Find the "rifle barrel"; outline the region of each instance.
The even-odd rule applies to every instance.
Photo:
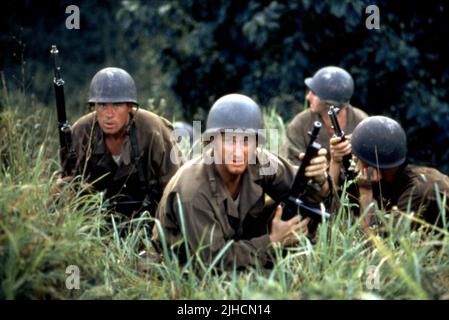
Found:
[[[53,56],[54,70],[54,78],[53,80],[56,100],[57,112],[58,121],[60,129],[66,124],[67,120],[66,113],[64,89],[64,81],[61,76],[61,68],[58,64],[58,55],[59,51],[56,46],[57,45],[52,45],[51,54]]]
[[[339,110],[339,109],[333,106],[331,106],[329,112],[328,110],[328,114],[332,123],[333,128],[335,132],[335,135],[339,137],[342,137],[342,141],[344,141],[344,132],[342,131],[337,118],[337,114]]]
[[[71,128],[66,116],[66,111],[64,89],[64,81],[61,76],[61,68],[58,63],[58,52],[57,46],[53,44],[50,52],[53,58],[54,76],[53,80],[56,102],[59,138],[60,142],[60,156],[61,164],[63,168],[65,176],[70,175],[75,166],[76,158],[76,152],[72,143]]]
[[[337,114],[339,110],[339,109],[334,106],[330,106],[330,111],[329,109],[328,114],[332,123],[334,129],[336,137],[340,137],[342,142],[346,140],[344,131],[342,131],[337,118]],[[348,155],[343,156],[343,166],[344,172],[347,177],[349,176],[349,169],[351,165],[351,161],[352,157],[350,154],[346,154]]]

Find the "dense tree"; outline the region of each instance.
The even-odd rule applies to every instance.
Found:
[[[179,1],[168,0],[145,2],[127,1],[111,4],[89,1],[75,2],[81,10],[81,29],[76,31],[64,29],[65,9],[69,2],[50,2],[44,7],[39,3],[29,1],[17,2],[7,1],[0,4],[2,20],[1,52],[2,60],[0,65],[7,75],[20,74],[21,51],[33,78],[29,88],[45,101],[50,101],[51,87],[44,78],[49,76],[48,50],[52,42],[59,43],[66,61],[65,75],[72,88],[70,98],[79,104],[92,74],[105,64],[114,64],[129,69],[137,80],[142,102],[154,105],[169,116],[203,119],[214,98],[236,90],[251,95],[265,107],[275,106],[287,122],[303,105],[305,89],[303,79],[324,65],[334,64],[348,69],[355,77],[356,89],[353,104],[363,108],[372,114],[386,114],[399,119],[407,130],[412,161],[436,165],[449,173],[449,131],[445,129],[449,119],[448,93],[449,73],[447,61],[448,52],[448,8],[443,4],[423,2],[401,3],[382,1],[285,1],[213,1],[201,0]],[[367,29],[365,23],[370,14],[365,11],[370,4],[378,5],[380,16],[380,29]]]

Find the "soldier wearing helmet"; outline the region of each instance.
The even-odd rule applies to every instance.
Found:
[[[444,195],[449,196],[449,177],[432,168],[408,164],[406,135],[402,127],[395,120],[382,116],[372,116],[359,123],[353,132],[352,141],[352,153],[357,158],[356,169],[359,173],[358,185],[360,210],[362,213],[370,206],[371,209],[362,224],[366,229],[373,221],[375,206],[369,205],[373,202],[379,207],[389,211],[396,211],[413,213],[417,217],[431,224],[443,225],[443,219],[440,215],[440,210],[437,199],[437,192],[441,193],[441,199]]]
[[[305,84],[308,90],[306,97],[310,107],[295,116],[288,126],[286,134],[286,143],[283,148],[283,153],[293,164],[299,164],[298,154],[304,151],[307,145],[308,139],[308,131],[316,120],[323,123],[325,128],[321,130],[317,140],[328,152],[328,157],[332,160],[330,151],[330,139],[335,133],[328,115],[329,108],[332,104],[340,109],[337,116],[341,128],[346,134],[350,134],[358,123],[363,119],[367,117],[366,113],[359,109],[351,106],[350,101],[354,91],[354,82],[352,76],[344,69],[334,66],[328,66],[318,70],[312,78],[305,78]],[[335,169],[339,171],[339,167]]]
[[[91,81],[88,102],[95,110],[79,119],[74,125],[72,129],[73,140],[77,154],[76,174],[80,175],[98,191],[104,191],[109,207],[126,216],[131,216],[144,210],[149,210],[151,214],[155,213],[156,207],[165,186],[177,170],[181,162],[178,152],[172,152],[172,148],[177,148],[172,133],[173,127],[167,120],[153,113],[138,108],[137,94],[134,80],[124,69],[109,67],[97,72]]]
[[[222,97],[215,102],[209,113],[203,138],[209,142],[203,154],[187,162],[170,181],[165,190],[157,214],[163,228],[153,228],[153,240],[162,249],[164,240],[176,251],[182,262],[187,261],[186,252],[192,255],[199,254],[205,264],[210,264],[228,243],[229,247],[224,253],[219,264],[229,269],[235,266],[241,268],[269,263],[273,253],[272,244],[277,242],[287,246],[297,242],[297,234],[306,232],[309,219],[301,220],[298,216],[286,221],[281,220],[282,209],[279,205],[273,218],[274,206],[266,206],[265,193],[276,200],[287,193],[293,181],[297,169],[282,158],[274,155],[261,147],[264,139],[262,128],[262,115],[259,106],[249,97],[239,94],[230,94]],[[313,181],[306,192],[308,202],[321,202],[330,195],[330,187],[326,178],[326,149],[321,149],[319,155],[312,160],[306,171]],[[183,244],[183,238],[188,241]]]
[[[178,121],[173,123],[174,130],[178,130],[179,135],[176,136],[178,137],[177,141],[179,144],[184,136],[191,147],[193,143],[193,126],[183,121]]]

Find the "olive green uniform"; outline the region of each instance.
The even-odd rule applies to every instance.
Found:
[[[393,206],[397,206],[400,211],[406,212],[410,202],[410,209],[414,212],[416,216],[432,224],[436,223],[440,211],[435,190],[435,184],[437,185],[442,199],[444,194],[449,198],[449,177],[445,175],[433,168],[411,165],[405,165],[397,174],[392,184],[382,180],[380,185],[373,185],[373,195],[380,207],[384,207],[387,211],[392,209]],[[442,225],[441,219],[437,225]]]
[[[305,152],[308,143],[310,139],[308,133],[313,127],[314,122],[317,121],[323,122],[321,115],[310,111],[310,109],[307,109],[296,115],[288,126],[286,134],[286,142],[282,149],[281,154],[287,158],[292,163],[296,165],[300,165],[300,161],[298,158],[299,152]],[[347,106],[347,120],[345,130],[344,128],[345,134],[351,134],[357,124],[367,117],[367,114],[361,110],[352,106]],[[332,136],[331,136],[324,126],[320,131],[316,141],[324,148],[328,151],[327,156],[330,160],[330,154],[329,141]]]
[[[130,122],[121,152],[121,159],[116,162],[106,147],[102,130],[96,120],[95,111],[80,118],[74,125],[72,129],[73,141],[77,155],[77,160],[75,174],[82,174],[94,187],[98,191],[106,191],[105,196],[117,211],[129,216],[142,209],[150,209],[155,211],[155,207],[161,196],[165,186],[178,169],[182,160],[172,133],[173,128],[167,120],[148,111],[140,109],[134,109],[130,116]],[[143,176],[139,174],[138,160],[141,162]],[[131,130],[133,130],[136,143],[132,142]],[[148,202],[152,204],[147,208],[142,207]],[[174,150],[172,154],[173,162],[169,154]],[[146,197],[146,203],[141,203]]]
[[[297,167],[290,165],[286,160],[277,157],[265,150],[258,149],[256,164],[250,164],[241,177],[241,184],[238,205],[232,198],[214,164],[206,164],[204,157],[197,157],[188,162],[179,170],[166,187],[157,212],[157,217],[160,221],[164,232],[164,236],[169,246],[180,243],[183,238],[181,230],[183,223],[191,252],[195,252],[201,246],[200,256],[207,265],[216,256],[230,240],[234,241],[221,258],[225,268],[231,268],[235,264],[237,268],[254,265],[258,262],[263,265],[270,261],[272,250],[268,229],[271,224],[270,219],[273,212],[264,212],[265,198],[265,193],[276,201],[288,192],[297,171]],[[317,196],[318,187],[314,182],[308,185],[304,200],[316,203],[325,200]],[[278,166],[274,173],[266,174],[261,174],[261,163]],[[153,241],[162,249],[161,237],[156,226],[153,230]],[[182,262],[185,247],[179,246],[177,250]],[[179,202],[181,206],[183,215],[181,220]]]

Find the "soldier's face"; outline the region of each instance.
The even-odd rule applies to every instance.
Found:
[[[128,122],[128,117],[129,113],[132,109],[132,106],[127,103],[96,103],[95,106],[97,120],[101,128],[105,134],[112,135],[119,133],[124,127]]]
[[[308,90],[308,92],[306,96],[306,100],[308,101],[310,106],[310,110],[315,113],[323,113],[328,111],[329,109],[329,105],[323,101],[316,95],[314,94],[312,90]]]
[[[257,143],[255,137],[251,137],[238,135],[229,135],[225,134],[227,135],[222,135],[221,148],[221,153],[220,157],[223,165],[226,171],[230,174],[235,175],[239,175],[243,174],[247,167],[249,162],[250,157],[254,152]]]

